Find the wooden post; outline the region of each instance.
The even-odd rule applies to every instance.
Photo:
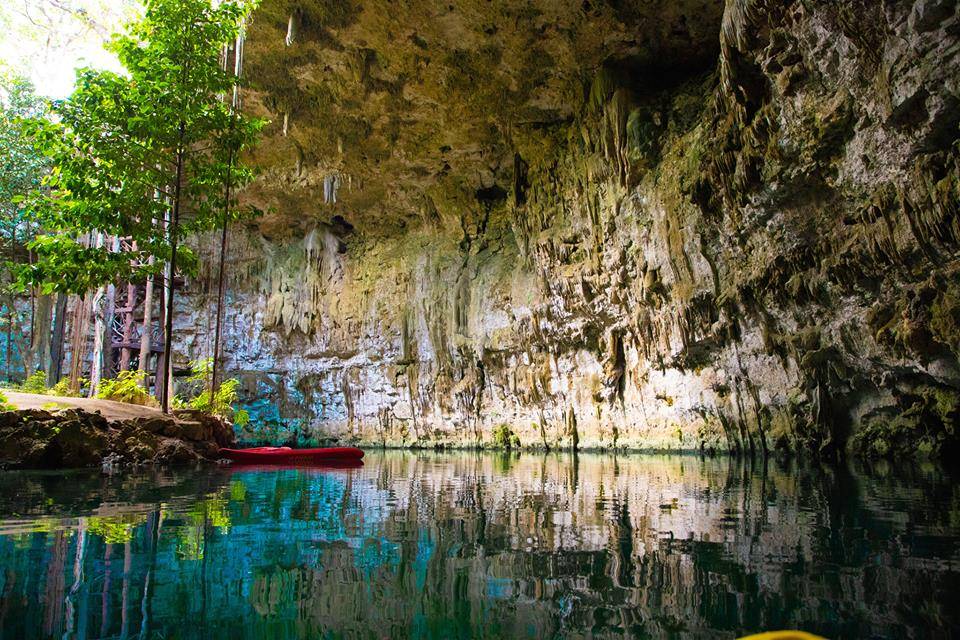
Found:
[[[133,338],[134,311],[136,306],[137,292],[138,286],[132,283],[128,283],[127,287],[125,307],[123,307],[123,321],[122,342],[119,365],[119,371],[129,371],[132,354],[132,350],[129,345]]]

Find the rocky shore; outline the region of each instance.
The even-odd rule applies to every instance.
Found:
[[[61,410],[25,409],[0,413],[0,468],[45,469],[100,467],[108,471],[127,466],[185,464],[217,460],[219,449],[236,443],[232,425],[218,418],[195,412],[178,412],[176,416],[154,415],[122,419],[109,419],[100,412],[89,412],[76,407]]]

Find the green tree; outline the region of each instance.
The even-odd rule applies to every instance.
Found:
[[[30,244],[37,256],[35,262],[20,271],[22,284],[40,284],[45,290],[84,292],[109,282],[142,277],[166,261],[167,291],[162,378],[158,383],[163,409],[169,410],[168,382],[174,310],[174,275],[195,269],[196,259],[181,243],[188,234],[212,229],[226,222],[223,216],[239,217],[250,212],[224,205],[223,184],[242,186],[251,178],[251,171],[236,159],[238,153],[255,141],[262,122],[232,111],[224,100],[238,81],[222,64],[224,45],[234,40],[253,3],[243,0],[226,0],[213,6],[210,0],[149,0],[143,19],[131,25],[112,45],[128,74],[83,70],[78,75],[76,92],[68,99],[52,105],[56,118],[36,126],[35,135],[55,160],[48,184],[51,190],[33,201],[35,216],[46,232]],[[119,246],[102,241],[107,237],[133,240]]]
[[[27,242],[33,237],[35,229],[27,217],[25,207],[21,200],[23,195],[40,188],[44,176],[48,171],[48,162],[42,151],[27,134],[27,123],[44,115],[47,108],[46,102],[36,94],[32,83],[18,76],[0,72],[0,249],[3,255],[2,302],[4,309],[2,316],[5,332],[4,358],[6,379],[11,379],[15,342],[21,361],[27,354],[27,346],[20,329],[29,321],[23,317],[24,311],[29,315],[29,305],[21,299],[19,303],[8,287],[12,280],[7,264],[28,261]]]

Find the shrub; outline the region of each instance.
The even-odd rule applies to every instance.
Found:
[[[230,419],[234,424],[241,427],[249,423],[249,415],[244,409],[235,409],[233,405],[238,399],[237,389],[239,385],[239,381],[235,379],[228,379],[221,384],[216,393],[211,396],[210,389],[205,389],[198,395],[188,402],[189,408]]]
[[[97,398],[144,406],[157,407],[157,401],[144,389],[143,382],[146,373],[141,371],[123,371],[115,378],[101,381],[97,393]]]
[[[247,411],[233,407],[238,399],[239,380],[229,379],[222,382],[217,391],[211,398],[210,389],[205,386],[212,374],[213,358],[204,358],[191,361],[191,368],[192,372],[187,381],[192,384],[194,389],[202,389],[193,398],[186,400],[178,396],[174,398],[174,404],[184,408],[188,408],[218,416],[231,420],[236,426],[243,427],[249,423],[250,417]]]
[[[250,421],[250,416],[248,412],[244,409],[236,409],[233,414],[232,421],[236,427],[244,427],[248,425]]]
[[[45,394],[47,390],[46,383],[46,375],[42,370],[38,370],[28,377],[18,386],[18,390],[26,393],[41,394]]]
[[[0,391],[0,411],[11,411],[16,410],[16,407],[9,403],[8,399],[2,391]]]
[[[81,397],[79,391],[75,392],[70,389],[70,382],[69,378],[63,378],[47,391],[47,394],[64,397]],[[86,378],[78,378],[78,389],[81,389],[90,383]]]
[[[80,392],[73,392],[70,388],[70,382],[69,378],[63,378],[52,387],[46,387],[46,374],[42,371],[38,370],[31,375],[18,385],[12,387],[20,392],[44,395],[49,395],[65,397],[80,397]],[[89,384],[89,381],[83,378],[78,378],[78,388],[82,388]]]

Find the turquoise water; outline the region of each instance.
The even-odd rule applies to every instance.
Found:
[[[801,628],[833,638],[948,638],[960,628],[960,493],[954,477],[936,466],[867,468],[749,465],[729,460],[655,456],[443,454],[370,453],[363,468],[334,470],[224,468],[105,477],[79,473],[0,472],[0,638],[567,638],[726,638],[772,628]]]

